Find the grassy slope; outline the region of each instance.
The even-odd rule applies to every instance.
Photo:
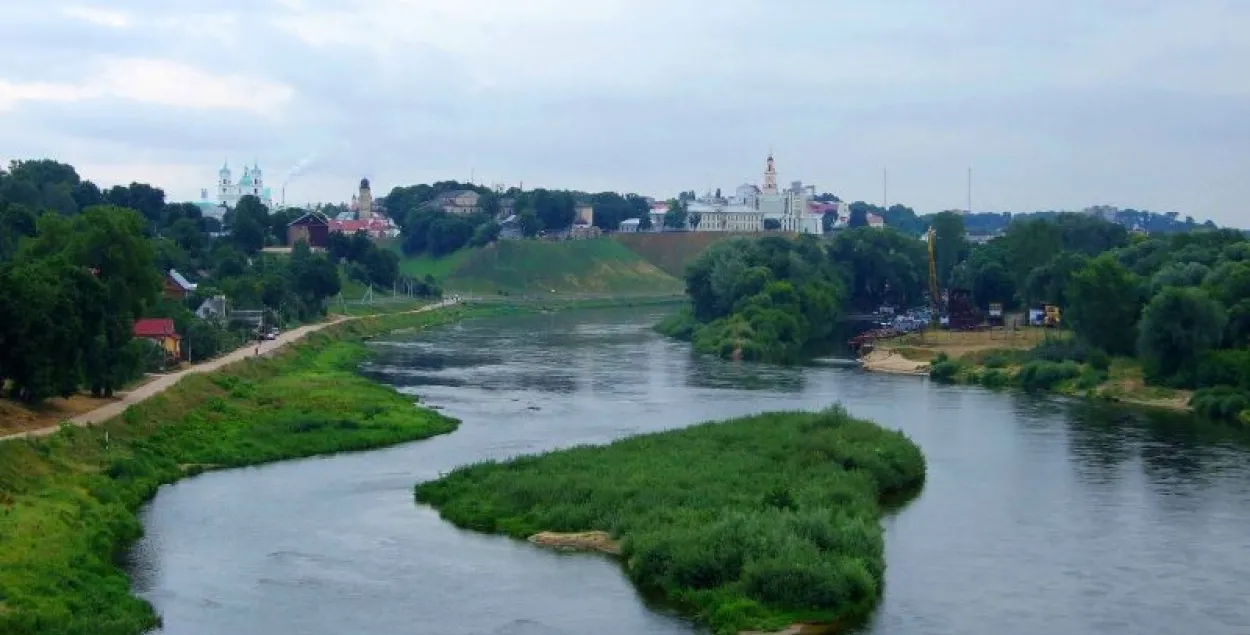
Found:
[[[621,245],[608,239],[555,242],[504,240],[484,248],[465,249],[440,259],[418,258],[405,260],[400,266],[406,274],[423,276],[428,273],[443,282],[449,290],[479,293],[501,292],[524,295],[558,294],[563,295],[663,295],[680,293],[682,286],[680,282]]]
[[[358,320],[331,327],[269,359],[248,360],[213,374],[189,376],[167,392],[128,409],[124,415],[95,428],[68,428],[46,439],[0,443],[0,622],[0,633],[39,633],[113,635],[137,635],[153,625],[155,616],[145,602],[130,595],[127,576],[113,562],[125,545],[141,534],[135,512],[160,486],[207,466],[237,466],[330,452],[367,449],[452,431],[456,422],[433,412],[413,407],[411,399],[356,375],[354,369],[365,353],[360,337],[404,326],[426,326],[453,321],[471,313],[509,310],[502,307],[493,309],[459,309]]]
[[[774,413],[630,438],[602,447],[582,447],[499,463],[491,462],[458,469],[442,479],[417,486],[417,498],[438,508],[443,517],[462,527],[523,537],[542,532],[606,531],[623,541],[623,552],[633,582],[678,603],[721,634],[752,628],[776,629],[800,620],[833,621],[865,616],[880,596],[884,567],[878,500],[885,495],[914,491],[924,480],[925,462],[920,450],[904,436],[832,409],[823,413]]]
[[[717,242],[743,234],[720,232],[671,232],[669,233],[618,233],[611,235],[613,240],[623,245],[660,269],[679,279],[683,278],[686,265],[711,245]],[[748,234],[755,237],[760,234]]]

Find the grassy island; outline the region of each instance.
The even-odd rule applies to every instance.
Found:
[[[135,512],[162,485],[210,468],[241,466],[331,452],[368,449],[453,431],[456,421],[413,405],[413,399],[357,375],[355,369],[366,353],[362,338],[402,327],[425,327],[449,322],[474,314],[507,310],[474,307],[356,320],[327,328],[269,358],[245,360],[212,374],[190,376],[160,395],[129,408],[123,415],[93,429],[68,427],[45,439],[0,443],[0,633],[46,634],[139,635],[159,622],[149,604],[131,595],[128,577],[118,565],[118,556],[142,531]]]
[[[457,469],[443,478],[418,485],[415,495],[458,526],[522,538],[549,532],[610,535],[619,548],[633,583],[682,607],[721,634],[750,629],[780,629],[797,622],[847,622],[868,614],[881,594],[884,570],[883,539],[878,520],[882,498],[914,492],[924,481],[925,463],[921,450],[904,435],[852,417],[837,407],[820,413],[772,413],[625,439],[602,447],[581,447],[503,462],[489,462]],[[612,553],[610,544],[592,547]],[[559,546],[558,541],[534,540]]]

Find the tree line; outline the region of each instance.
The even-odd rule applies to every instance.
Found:
[[[152,343],[132,338],[133,321],[146,317],[171,317],[183,341],[183,355],[199,360],[241,343],[250,335],[244,325],[217,318],[202,319],[193,313],[207,299],[224,294],[231,308],[264,311],[267,323],[287,324],[314,319],[325,312],[326,299],[340,293],[340,261],[350,276],[389,288],[398,275],[398,257],[359,236],[332,238],[330,254],[314,253],[302,242],[287,256],[261,252],[264,247],[285,244],[288,224],[305,210],[269,210],[256,197],[246,196],[219,221],[193,204],[168,202],[162,189],[140,182],[104,190],[79,176],[73,166],[50,160],[16,161],[0,171],[0,383],[13,397],[32,402],[52,396],[67,396],[83,388],[104,396],[164,361]],[[169,299],[162,294],[163,277],[171,268],[200,283],[185,299]]]
[[[395,187],[384,199],[384,205],[403,231],[402,248],[407,255],[427,254],[438,257],[468,246],[483,246],[499,238],[502,229],[500,222],[505,211],[513,213],[523,237],[534,237],[543,232],[559,232],[569,229],[575,221],[577,204],[584,203],[594,206],[593,225],[604,231],[615,231],[624,219],[639,218],[644,230],[650,226],[650,203],[638,194],[621,194],[614,192],[589,193],[570,190],[537,189],[525,191],[513,187],[500,194],[483,186],[453,181],[443,181],[430,184]],[[472,191],[480,197],[475,211],[468,213],[449,213],[436,204],[438,197],[462,190]]]

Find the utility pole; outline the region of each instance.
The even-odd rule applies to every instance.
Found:
[[[883,167],[883,209],[888,209],[888,170]]]
[[[970,166],[967,171],[967,213],[972,214],[972,169]]]

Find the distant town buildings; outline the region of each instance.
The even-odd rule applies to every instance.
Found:
[[[449,192],[440,195],[433,200],[431,205],[450,214],[466,215],[482,211],[479,205],[481,196],[478,192],[466,189]]]
[[[762,188],[751,184],[740,185],[731,199],[718,198],[710,194],[696,199],[687,204],[687,213],[692,216],[697,214],[698,223],[690,223],[692,230],[711,232],[756,232],[772,229],[789,232],[818,234],[822,232],[821,216],[810,212],[809,205],[815,195],[815,186],[803,186],[802,181],[794,181],[788,189],[780,190],[777,180],[778,175],[774,158],[771,154],[767,157]]]

